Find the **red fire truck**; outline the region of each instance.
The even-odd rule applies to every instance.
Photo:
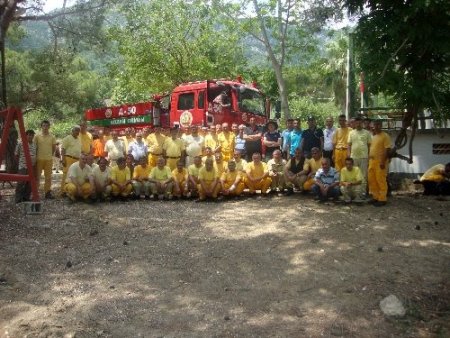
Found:
[[[209,126],[225,122],[243,124],[247,123],[251,117],[255,118],[257,124],[263,124],[268,121],[270,109],[269,101],[264,96],[254,83],[250,85],[243,83],[239,77],[237,80],[209,80],[185,83],[176,87],[170,95],[155,95],[152,101],[139,103],[93,109],[86,110],[85,115],[89,125],[95,128],[107,127],[118,130],[122,130],[128,127],[139,129],[146,127],[161,127],[166,128],[175,126],[188,127],[192,125]]]

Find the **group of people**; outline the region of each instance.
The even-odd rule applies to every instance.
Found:
[[[192,127],[181,129],[176,127],[166,130],[156,127],[152,130],[145,128],[141,132],[128,127],[122,137],[117,131],[106,128],[89,132],[85,121],[73,127],[70,134],[62,139],[58,155],[63,168],[60,193],[71,200],[148,199],[167,199],[196,197],[198,201],[237,197],[243,194],[255,195],[260,190],[263,197],[272,194],[291,194],[295,191],[314,194],[319,201],[341,198],[345,203],[363,202],[369,193],[375,206],[384,206],[387,199],[387,178],[389,155],[391,144],[390,138],[381,128],[381,121],[374,120],[369,126],[358,116],[349,123],[344,114],[338,117],[339,128],[335,128],[333,118],[327,118],[324,130],[318,128],[314,117],[307,118],[308,128],[302,131],[300,120],[288,120],[286,129],[279,133],[277,122],[269,121],[264,128],[255,124],[255,118],[250,118],[248,126],[224,123],[208,128]],[[40,134],[35,135],[31,129],[26,133],[33,164],[38,182],[43,170],[45,199],[55,198],[50,188],[53,160],[56,148],[56,139],[50,132],[50,122],[42,121]],[[17,185],[16,202],[29,200],[30,189],[25,182]],[[17,152],[21,174],[27,172],[23,151],[23,144],[18,144]],[[444,177],[450,173],[450,166],[442,172]]]

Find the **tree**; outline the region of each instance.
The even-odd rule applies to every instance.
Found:
[[[211,8],[207,2],[199,0],[186,1],[180,0],[155,0],[150,2],[134,1],[124,2],[120,8],[120,18],[110,30],[110,37],[118,43],[118,50],[121,57],[111,70],[112,76],[116,79],[115,102],[148,99],[150,93],[166,91],[172,89],[174,85],[187,81],[200,80],[207,78],[221,78],[236,74],[245,62],[241,40],[237,32],[225,31],[218,22],[217,13]]]
[[[352,14],[359,14],[361,17],[355,31],[355,44],[360,66],[365,74],[366,86],[370,92],[391,95],[414,115],[421,112],[428,108],[436,119],[444,119],[450,117],[450,43],[450,31],[447,26],[450,21],[450,2],[445,0],[433,0],[423,1],[419,0],[399,1],[367,0],[345,0],[344,4]]]
[[[216,5],[221,7],[231,23],[235,25],[261,43],[266,53],[276,77],[281,103],[281,109],[286,119],[291,116],[288,100],[289,93],[283,71],[285,65],[289,60],[296,59],[297,62],[301,62],[302,54],[313,47],[314,34],[318,32],[329,18],[340,14],[334,1],[321,1],[271,0],[267,1],[259,0],[242,0],[237,3],[216,1]]]

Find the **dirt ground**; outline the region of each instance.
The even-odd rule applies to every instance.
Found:
[[[211,203],[134,201],[88,205],[83,203],[70,205],[65,200],[44,201],[42,215],[26,215],[11,202],[13,190],[3,189],[0,205],[0,337],[334,337],[450,337],[450,234],[449,229],[450,201],[425,197],[409,192],[395,194],[385,208],[332,204],[319,204],[310,197],[301,195]],[[390,294],[396,295],[408,310],[404,318],[386,317],[380,309],[379,302]]]

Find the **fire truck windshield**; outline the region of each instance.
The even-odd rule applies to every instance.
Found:
[[[242,90],[242,86],[240,91],[238,89],[238,99],[239,109],[243,112],[248,112],[264,116],[265,114],[265,103],[263,95],[257,91],[249,88]]]

